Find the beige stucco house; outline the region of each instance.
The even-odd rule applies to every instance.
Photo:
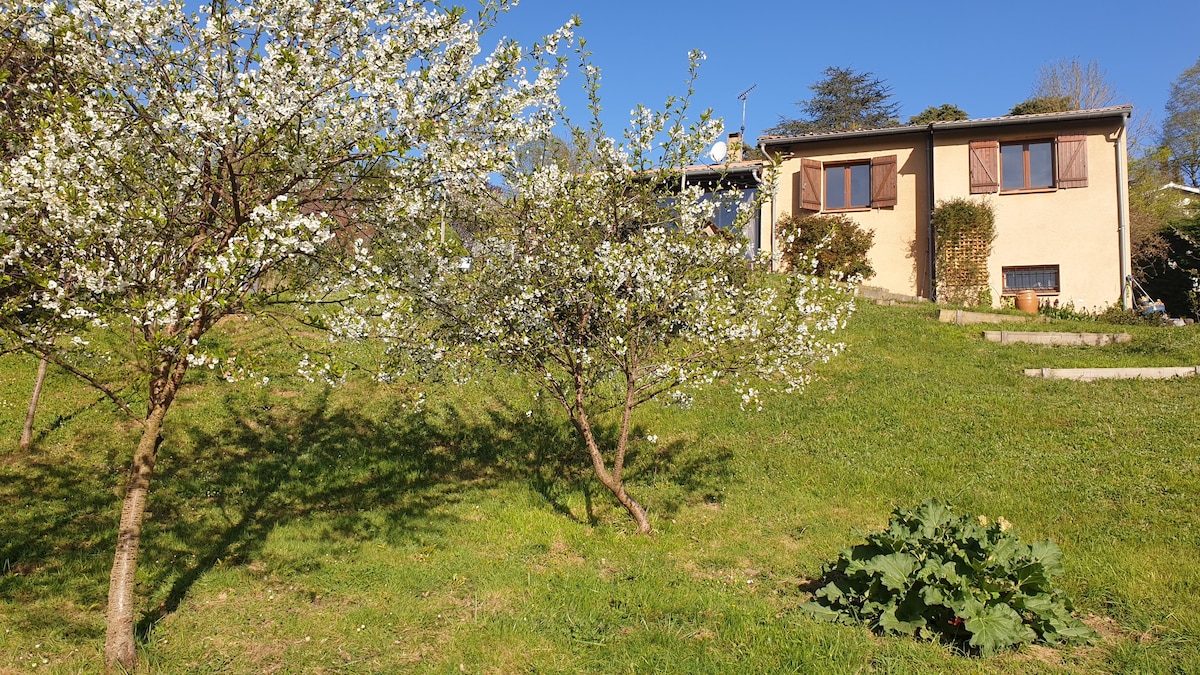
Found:
[[[941,201],[957,197],[989,200],[995,210],[997,235],[988,264],[992,301],[1032,288],[1045,301],[1069,302],[1082,309],[1101,309],[1116,303],[1130,306],[1126,280],[1130,267],[1127,178],[1127,123],[1133,108],[1122,107],[981,119],[758,139],[778,175],[773,195],[768,196],[758,223],[757,243],[768,252],[775,251],[775,223],[788,212],[844,213],[875,234],[869,259],[877,274],[865,283],[894,293],[935,299],[936,279],[930,224],[930,211]]]

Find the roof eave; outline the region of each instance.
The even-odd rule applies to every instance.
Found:
[[[1048,122],[1077,121],[1122,117],[1131,117],[1133,106],[1120,106],[1110,108],[1024,115],[1016,115],[970,120],[942,122],[936,122],[927,126],[935,131],[1012,125],[1035,124]]]
[[[759,145],[763,147],[854,138],[877,137],[901,134],[922,133],[1002,126],[1011,126],[1052,122],[1079,121],[1120,117],[1130,117],[1134,108],[1130,105],[1107,108],[1072,111],[1057,113],[1044,113],[1025,115],[1017,115],[957,121],[935,122],[925,125],[907,125],[895,127],[846,131],[838,131],[787,137],[768,137],[759,141]]]
[[[815,142],[851,138],[874,137],[914,133],[925,133],[929,128],[924,125],[903,125],[905,126],[830,132],[797,136],[771,137],[759,140],[760,146],[785,145],[802,142]]]

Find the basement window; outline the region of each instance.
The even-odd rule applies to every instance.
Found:
[[[1033,290],[1041,294],[1057,294],[1060,290],[1059,265],[1038,265],[1036,266],[1011,266],[1002,268],[1003,278],[1003,293],[1010,294],[1026,290]]]

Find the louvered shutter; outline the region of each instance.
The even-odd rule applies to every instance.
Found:
[[[969,145],[970,158],[969,162],[970,192],[971,194],[996,192],[999,188],[998,174],[999,140],[992,140],[972,141]]]
[[[870,168],[870,183],[871,208],[894,207],[897,202],[897,155],[892,155],[871,158]]]
[[[1057,137],[1056,150],[1056,186],[1060,188],[1072,188],[1087,187],[1088,183],[1087,154],[1087,137],[1083,135],[1067,135]]]

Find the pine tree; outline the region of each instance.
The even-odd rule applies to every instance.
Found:
[[[851,69],[830,66],[823,71],[824,78],[809,87],[814,93],[812,98],[800,101],[796,104],[804,114],[804,118],[792,119],[781,116],[779,124],[766,131],[766,135],[793,135],[825,131],[877,128],[897,125],[900,104],[891,100],[891,87],[871,72],[858,73]]]

